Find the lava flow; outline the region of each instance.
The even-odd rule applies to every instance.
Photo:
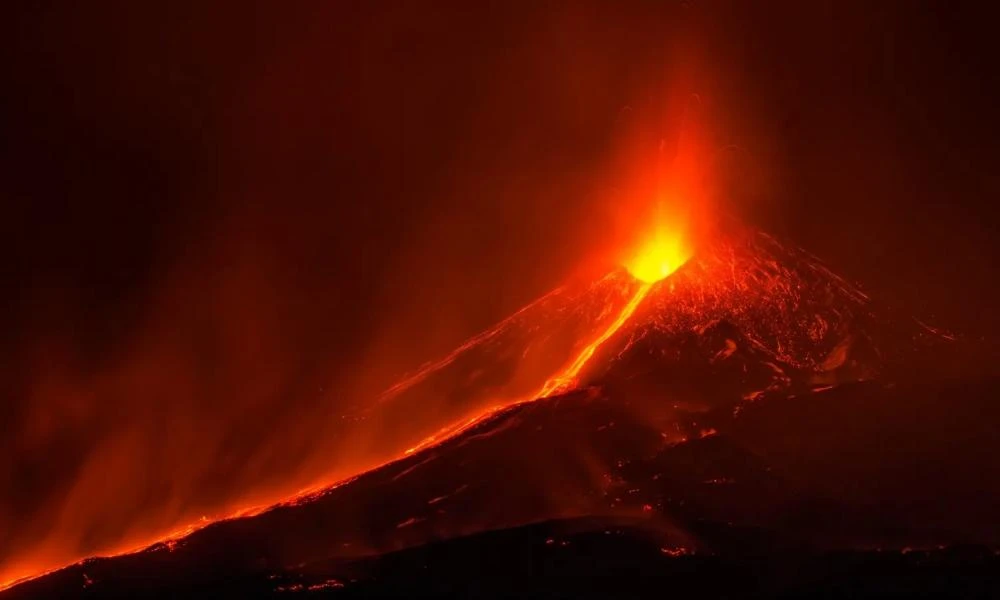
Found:
[[[537,395],[538,398],[546,398],[572,388],[579,373],[593,355],[596,349],[615,333],[630,317],[645,297],[652,286],[651,282],[644,281],[613,323],[595,340],[586,346],[576,358],[563,372],[547,381]]]
[[[658,220],[654,223],[653,233],[629,262],[624,265],[631,275],[641,282],[628,302],[608,328],[592,342],[585,346],[572,363],[556,376],[549,379],[535,397],[546,398],[570,389],[576,384],[579,374],[598,348],[620,329],[629,319],[645,298],[655,283],[667,277],[683,264],[690,256],[683,243],[683,237],[676,232],[672,232],[664,221]]]
[[[666,221],[662,203],[658,205],[653,227],[622,265],[629,275],[613,272],[599,280],[598,284],[611,283],[615,291],[626,290],[623,294],[612,294],[596,306],[599,314],[616,314],[606,325],[600,318],[584,325],[591,331],[574,333],[574,337],[590,340],[571,356],[571,360],[556,368],[556,375],[546,375],[543,385],[519,392],[514,385],[487,398],[487,404],[467,407],[460,418],[443,415],[441,419],[451,423],[437,430],[406,450],[403,455],[410,455],[460,434],[501,410],[517,404],[551,397],[571,391],[578,383],[580,374],[599,348],[627,323],[657,283],[671,275],[692,256],[682,228]],[[430,364],[387,390],[382,399],[394,397],[417,383],[442,372],[464,353],[502,337],[507,327],[516,326],[516,319],[533,309],[540,308],[554,296],[558,297],[565,290],[558,288],[486,332],[471,339],[443,360]],[[566,307],[570,312],[579,313],[583,298],[578,298]],[[521,359],[529,355],[526,349]]]
[[[563,285],[388,391],[369,418],[393,431],[403,423],[413,435],[438,430],[421,443],[336,485],[324,485],[280,504],[237,512],[238,524],[208,519],[176,533],[186,540],[165,539],[128,563],[138,569],[191,564],[219,554],[219,544],[239,546],[238,556],[266,557],[272,568],[334,558],[355,559],[358,552],[382,552],[490,530],[576,516],[641,514],[648,519],[761,523],[777,535],[807,535],[829,543],[827,529],[785,531],[785,506],[811,505],[812,482],[802,489],[775,485],[769,465],[760,463],[755,446],[798,454],[797,431],[782,415],[791,410],[803,431],[829,430],[827,416],[847,429],[856,411],[837,408],[845,400],[851,407],[892,401],[894,374],[908,374],[922,353],[952,339],[909,319],[897,319],[806,252],[758,231],[745,229],[702,242],[693,256],[663,250],[686,246],[656,236],[625,265],[593,281]],[[48,579],[87,577],[115,582],[125,561],[84,562]],[[510,382],[521,361],[537,368],[538,350],[547,359],[545,373],[516,396]],[[924,521],[920,515],[903,514],[903,543],[924,539],[912,524]],[[817,420],[810,403],[798,407],[797,396],[815,397],[822,391],[827,417]],[[868,517],[855,521],[848,543],[869,539]],[[667,272],[668,280],[642,281],[636,273]],[[844,440],[830,450],[823,442],[813,451],[839,456]],[[884,428],[898,421],[893,412],[882,409]],[[803,478],[817,476],[793,460]],[[545,343],[569,334],[570,343]],[[840,499],[848,506],[858,501],[849,495]],[[214,522],[212,532],[196,532]],[[829,440],[811,433],[807,439]]]
[[[495,498],[496,493],[464,494],[469,485],[510,485],[509,477],[498,483],[487,476],[491,468],[462,469],[471,440],[487,440],[510,427],[510,434],[542,431],[533,424],[518,428],[518,414],[593,410],[589,403],[624,381],[635,390],[658,390],[639,416],[607,399],[607,406],[616,416],[597,411],[583,428],[587,431],[615,426],[641,456],[664,439],[679,441],[721,429],[726,423],[702,419],[733,418],[763,397],[811,394],[842,384],[868,380],[912,363],[920,349],[950,338],[913,321],[897,320],[876,307],[868,297],[809,254],[759,231],[733,231],[699,243],[696,255],[658,221],[645,244],[618,268],[595,280],[563,285],[466,343],[444,359],[428,365],[386,392],[366,418],[390,432],[405,431],[421,442],[338,483],[326,482],[281,503],[243,510],[221,520],[250,517],[270,534],[287,536],[286,551],[308,553],[313,535],[318,548],[328,548],[327,535],[342,537],[351,544],[382,544],[386,547],[423,543],[428,535],[469,533],[493,526],[512,526],[569,512],[587,498],[604,498],[605,488],[589,479],[559,492],[559,503],[532,504],[533,493],[549,493],[547,474],[566,467],[557,453],[550,466],[527,474],[525,505],[482,520],[495,507],[476,504],[475,498]],[[351,516],[385,495],[381,486],[400,486],[394,511],[378,510],[385,527],[346,516],[314,536],[315,514],[323,503],[348,502],[351,509],[332,512]],[[207,518],[149,545],[149,551],[185,552],[177,537],[207,539],[194,532],[221,519]],[[539,399],[570,393],[580,384],[594,382],[576,401],[533,402]],[[678,430],[677,411],[697,411],[693,433]],[[284,518],[301,510],[304,529],[284,530]],[[617,464],[630,445],[610,446],[608,464]],[[439,511],[438,498],[456,496],[456,510]],[[652,438],[626,432],[626,421],[643,430],[653,427]],[[553,448],[575,444],[575,434],[553,440]],[[413,504],[409,485],[431,495]],[[666,429],[646,424],[645,419],[671,424]],[[650,494],[655,484],[630,487]],[[501,453],[485,451],[490,465]],[[600,467],[595,477],[601,478],[611,467]],[[425,480],[427,468],[441,474]],[[554,416],[547,429],[566,419]],[[657,507],[656,496],[641,501]],[[662,397],[676,398],[672,403],[657,402]],[[526,456],[544,450],[531,446]],[[135,547],[111,554],[135,553]],[[221,522],[216,531],[229,531]]]
[[[560,343],[550,347],[535,339],[523,340],[537,348],[538,356],[525,360],[526,351],[517,355],[526,363],[531,363],[537,380],[522,388],[512,385],[499,389],[490,388],[465,390],[459,395],[464,403],[436,413],[425,405],[426,423],[451,423],[443,428],[438,425],[418,443],[401,452],[397,458],[405,457],[459,435],[499,412],[514,405],[566,393],[575,387],[582,371],[600,347],[626,324],[656,284],[685,263],[691,254],[685,245],[681,227],[671,230],[668,223],[656,222],[654,227],[628,259],[622,261],[624,269],[615,270],[578,293],[571,292],[568,285],[558,288],[486,332],[474,337],[444,359],[430,364],[385,391],[376,406],[392,417],[406,414],[407,427],[414,432],[420,431],[412,416],[413,399],[405,394],[411,387],[443,373],[456,361],[467,359],[469,352],[487,365],[499,362],[493,357],[476,357],[477,350],[492,343],[505,344],[504,335],[521,327],[517,319],[529,318],[533,321],[540,316],[531,312],[542,308],[542,319],[551,330],[546,336],[562,339],[564,348],[560,350]],[[106,556],[128,555],[162,544],[168,547],[179,539],[216,522],[257,515],[279,506],[294,505],[307,500],[319,490],[331,489],[349,479],[320,483],[277,503],[242,508],[227,515],[204,517],[159,539],[106,552]],[[560,303],[563,308],[555,310],[570,315],[570,322],[559,335],[553,334],[553,315],[548,303]],[[40,574],[16,577],[0,584],[0,591]],[[395,460],[389,459],[369,466],[376,469]],[[482,397],[474,403],[478,393]]]

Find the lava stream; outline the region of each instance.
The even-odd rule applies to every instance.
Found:
[[[636,279],[636,288],[613,322],[599,335],[587,344],[565,368],[547,379],[540,389],[532,395],[483,409],[443,428],[393,459],[371,466],[350,477],[336,481],[313,485],[282,501],[243,508],[227,515],[207,517],[144,544],[129,545],[106,552],[103,556],[118,556],[137,553],[162,544],[170,550],[177,541],[212,523],[232,519],[255,516],[283,505],[293,505],[305,502],[328,490],[350,482],[363,473],[372,471],[451,438],[475,426],[499,411],[517,404],[546,398],[572,390],[577,383],[580,374],[598,349],[629,321],[655,284],[673,273],[690,258],[691,252],[681,234],[667,229],[662,221],[656,219],[652,235],[648,235],[638,249],[623,266]],[[466,351],[498,335],[510,321],[509,319],[470,340],[441,360],[424,366],[416,373],[386,390],[379,398],[381,402],[420,382],[430,374],[450,364]],[[53,569],[39,569],[34,573],[0,582],[0,591],[63,568],[57,567]],[[548,298],[561,294],[565,288],[559,287],[518,313],[525,311]]]
[[[612,336],[632,315],[653,286],[653,282],[640,281],[640,285],[616,318],[601,335],[587,345],[576,357],[571,364],[556,375],[548,379],[540,389],[529,397],[487,408],[467,419],[452,424],[425,438],[417,444],[405,450],[404,455],[411,455],[455,436],[481,422],[501,410],[517,404],[550,397],[571,390],[576,383],[579,374],[598,348]]]
[[[536,394],[536,398],[546,398],[570,389],[575,383],[580,372],[598,348],[614,334],[630,318],[653,285],[651,282],[642,282],[614,322],[595,340],[586,346],[572,363],[562,372],[546,381],[540,391]]]

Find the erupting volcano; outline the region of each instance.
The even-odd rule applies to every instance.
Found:
[[[948,385],[915,386],[914,372],[957,352],[957,337],[883,307],[808,252],[730,218],[705,220],[704,174],[690,139],[667,170],[658,167],[635,188],[646,196],[616,266],[597,278],[574,278],[437,360],[425,365],[346,417],[402,443],[396,458],[338,483],[317,486],[275,506],[243,509],[223,520],[204,519],[138,552],[85,561],[16,587],[11,598],[84,589],[99,596],[170,595],[181,590],[222,591],[249,593],[326,592],[362,593],[384,578],[409,580],[410,562],[442,548],[492,544],[489,532],[503,531],[531,547],[544,535],[540,561],[557,560],[562,547],[579,545],[601,555],[588,535],[620,536],[637,563],[671,571],[661,563],[686,556],[938,545],[962,541],[990,543],[1000,538],[1000,528],[982,528],[989,502],[969,500],[970,483],[962,471],[949,473],[953,494],[914,489],[909,483],[915,465],[903,456],[878,451],[877,439],[966,435],[981,436],[981,425],[961,416],[940,424],[936,398],[957,391]],[[989,394],[989,386],[960,391],[974,408]],[[837,477],[854,481],[854,487],[838,487]]]
[[[252,456],[231,449],[274,440],[249,426],[251,441],[223,435],[202,458],[212,469],[197,470],[180,488],[168,466],[114,506],[95,491],[127,443],[109,426],[107,454],[85,465],[71,492],[50,501],[54,508],[0,546],[0,587],[4,598],[262,597],[305,594],[367,597],[378,594],[520,596],[541,589],[563,596],[659,597],[664,589],[715,597],[801,596],[880,589],[883,574],[897,584],[933,579],[928,589],[950,591],[957,575],[1000,568],[1000,525],[994,504],[1000,493],[1000,447],[992,423],[1000,380],[965,376],[963,366],[982,349],[972,340],[925,323],[879,300],[797,244],[734,216],[736,208],[713,171],[720,161],[697,115],[701,97],[687,93],[678,117],[651,99],[614,175],[614,209],[572,251],[588,268],[435,360],[378,382],[377,392],[337,399],[312,430],[337,441],[304,436],[261,461],[267,474],[251,470],[238,489],[215,490],[210,479]],[[231,393],[184,371],[184,359],[152,352],[141,373],[110,377],[114,390],[145,390],[146,382],[188,378],[181,392]],[[183,412],[180,424],[197,441],[199,423]],[[45,413],[35,425],[47,438],[56,419]],[[120,470],[128,475],[148,467],[145,454]],[[292,461],[322,460],[322,477]],[[202,353],[205,340],[196,334],[182,352]],[[406,304],[412,289],[393,289],[392,303]],[[148,463],[167,466],[167,452],[149,454]],[[215,362],[192,360],[195,370],[210,371]],[[440,325],[416,311],[428,333]],[[1000,594],[1000,581],[993,577],[982,588]],[[120,519],[104,518],[123,506],[132,510]],[[159,511],[153,519],[139,513],[148,505]],[[273,428],[284,444],[295,435]],[[76,512],[80,499],[97,504]],[[406,345],[393,331],[389,345]],[[256,347],[250,362],[267,356]]]
[[[878,196],[873,176],[845,189],[864,198],[828,208],[834,193],[809,195],[827,172],[889,173],[892,160],[856,159],[840,147],[800,174],[732,167],[728,139],[754,138],[742,114],[768,102],[736,94],[719,130],[710,132],[703,113],[727,87],[709,78],[652,23],[645,42],[631,40],[644,18],[603,23],[615,10],[574,7],[573,18],[525,20],[526,6],[511,6],[509,27],[543,32],[524,52],[508,49],[522,34],[480,40],[482,14],[455,28],[436,10],[386,8],[386,32],[357,34],[350,52],[300,51],[320,66],[306,77],[260,49],[295,47],[312,26],[324,40],[352,35],[353,22],[372,21],[362,5],[288,27],[280,43],[250,35],[267,68],[259,90],[237,89],[214,114],[240,113],[250,124],[277,123],[221,160],[201,136],[231,130],[183,104],[175,121],[195,123],[185,140],[209,156],[213,178],[248,176],[220,193],[242,205],[205,231],[207,254],[187,242],[188,214],[164,225],[166,276],[131,296],[112,286],[109,325],[70,331],[104,351],[62,359],[59,336],[31,343],[25,363],[36,369],[10,387],[27,399],[17,406],[13,447],[20,459],[0,469],[0,479],[25,488],[5,496],[0,518],[0,599],[343,596],[604,597],[830,597],[967,591],[1000,598],[1000,438],[996,431],[1000,380],[969,366],[995,362],[978,332],[954,333],[866,281],[826,245],[811,246],[809,224]],[[288,108],[306,100],[336,105],[329,130]],[[302,190],[327,203],[332,194],[351,210],[327,212],[282,204]],[[807,207],[786,222],[754,211],[772,196]],[[814,139],[773,150],[765,134],[744,154],[795,155]],[[473,128],[439,132],[436,119],[458,119],[466,112],[487,114]],[[351,77],[342,87],[311,89],[334,63]],[[74,324],[89,320],[102,295],[88,290]],[[842,224],[827,228],[834,244],[862,245]],[[679,2],[663,19],[682,30],[691,2]],[[369,53],[388,63],[385,84],[363,65]],[[283,176],[250,168],[282,159],[294,164]],[[422,52],[427,63],[411,72],[398,57]],[[426,19],[426,38],[409,39],[410,20]],[[785,105],[762,123],[783,132]],[[181,95],[187,98],[187,79],[163,68]],[[458,40],[447,52],[426,50],[450,34]],[[440,86],[421,96],[415,90],[436,72]],[[843,253],[882,267],[883,254]],[[488,111],[519,110],[498,126]],[[743,54],[744,37],[719,34]],[[72,179],[89,168],[66,159]],[[878,52],[902,61],[880,36]],[[349,108],[372,118],[356,125]],[[120,309],[148,297],[149,308]]]
[[[325,489],[241,518],[209,524],[185,537],[166,540],[136,554],[85,561],[14,589],[11,598],[79,589],[100,595],[169,594],[181,589],[251,592],[364,592],[380,581],[412,581],[411,560],[443,567],[433,552],[480,552],[478,544],[527,544],[542,562],[573,556],[574,547],[602,555],[601,536],[650,568],[691,555],[881,547],[934,546],[958,541],[995,542],[1000,529],[984,529],[975,517],[991,510],[985,501],[969,501],[964,473],[949,473],[950,489],[930,492],[907,486],[914,465],[908,457],[879,451],[874,440],[912,436],[939,441],[957,435],[983,435],[973,416],[991,388],[909,385],[911,370],[955,349],[956,337],[883,308],[807,252],[759,231],[729,222],[695,251],[669,223],[655,222],[622,266],[595,280],[567,283],[391,387],[359,417],[395,430],[411,420],[413,407],[422,406],[422,423],[445,423],[396,460]],[[953,393],[963,394],[947,423],[938,422],[940,406],[929,400]],[[510,531],[503,542],[492,541],[486,531]],[[836,485],[837,477],[856,482],[852,489]],[[943,515],[961,499],[964,509]],[[846,464],[834,457],[855,454]]]
[[[392,581],[412,581],[415,561],[446,569],[465,562],[452,553],[483,553],[496,534],[546,563],[626,552],[635,564],[671,573],[685,557],[921,547],[1000,541],[1000,524],[990,520],[990,494],[969,497],[998,462],[957,456],[984,469],[983,475],[931,460],[944,440],[987,435],[975,416],[993,387],[923,381],[914,373],[937,368],[966,348],[960,339],[883,306],[808,252],[729,217],[707,219],[704,173],[688,140],[669,169],[656,168],[638,184],[636,224],[614,267],[597,277],[572,279],[433,362],[426,364],[344,418],[395,443],[395,458],[340,482],[317,485],[278,505],[242,509],[222,520],[204,519],[137,552],[124,549],[111,558],[89,559],[11,589],[12,599],[81,590],[102,597],[188,593],[366,593]],[[920,438],[932,454],[897,453],[881,445]],[[912,483],[929,470],[949,485],[929,491]],[[950,405],[938,401],[949,394],[961,397]],[[960,445],[974,453],[977,443]]]

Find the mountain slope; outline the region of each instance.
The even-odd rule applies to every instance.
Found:
[[[627,521],[673,553],[779,552],[963,542],[996,543],[1000,529],[983,500],[1000,491],[982,482],[1000,480],[988,424],[997,382],[918,384],[911,371],[955,352],[955,337],[893,314],[806,253],[759,232],[742,231],[705,248],[670,277],[645,287],[623,271],[558,289],[387,390],[363,415],[387,432],[404,431],[421,441],[400,460],[254,517],[212,524],[184,539],[161,544],[139,554],[83,563],[10,590],[11,598],[85,590],[89,595],[144,593],[216,586],[234,579],[264,594],[274,592],[295,565],[337,563],[318,570],[339,577],[347,562],[458,537],[559,519],[590,518],[590,524]],[[567,383],[572,391],[550,394],[552,379],[575,361],[583,366]],[[947,493],[921,484],[928,469],[948,484]]]

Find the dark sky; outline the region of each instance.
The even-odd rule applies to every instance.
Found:
[[[168,486],[203,489],[207,506],[316,453],[309,436],[342,402],[387,385],[398,372],[437,355],[564,280],[605,237],[610,153],[624,106],[638,106],[682,77],[708,108],[733,211],[804,246],[894,306],[974,336],[994,336],[998,327],[996,269],[997,127],[993,32],[986,15],[945,2],[581,2],[168,2],[26,3],[4,20],[0,105],[2,334],[0,469],[0,492],[0,528],[89,491],[72,487],[90,465],[129,447],[140,458],[128,470],[163,472],[128,503],[141,509]],[[222,467],[176,467],[182,449],[188,462]],[[77,533],[84,540],[103,536],[99,528]],[[670,135],[670,120],[649,120]],[[174,507],[161,524],[187,511]]]
[[[475,283],[476,323],[485,323],[550,285],[573,259],[558,216],[574,225],[588,217],[572,214],[592,183],[579,175],[601,160],[617,110],[634,100],[636,81],[671,62],[655,36],[692,35],[712,80],[705,91],[712,103],[721,145],[733,144],[737,192],[755,196],[754,218],[785,232],[874,289],[962,328],[993,318],[987,311],[995,246],[989,238],[999,177],[992,172],[997,126],[993,117],[996,80],[986,16],[943,3],[693,2],[691,11],[643,4],[487,3],[480,7],[391,3],[301,3],[294,8],[230,3],[172,3],[155,9],[122,2],[76,7],[43,1],[6,20],[4,131],[4,275],[11,290],[13,328],[31,337],[34,327],[71,327],[88,344],[100,345],[129,329],[149,300],[147,293],[169,266],[198,260],[202,245],[245,234],[283,270],[305,269],[296,286],[320,287],[331,313],[372,309],[369,297],[386,295],[383,281],[401,276],[409,294],[434,295],[434,280],[423,287],[400,273],[399,249],[428,237],[442,240],[432,269]],[[537,257],[551,236],[556,257]],[[970,302],[958,310],[953,298],[960,289]],[[514,291],[503,281],[527,281]]]

